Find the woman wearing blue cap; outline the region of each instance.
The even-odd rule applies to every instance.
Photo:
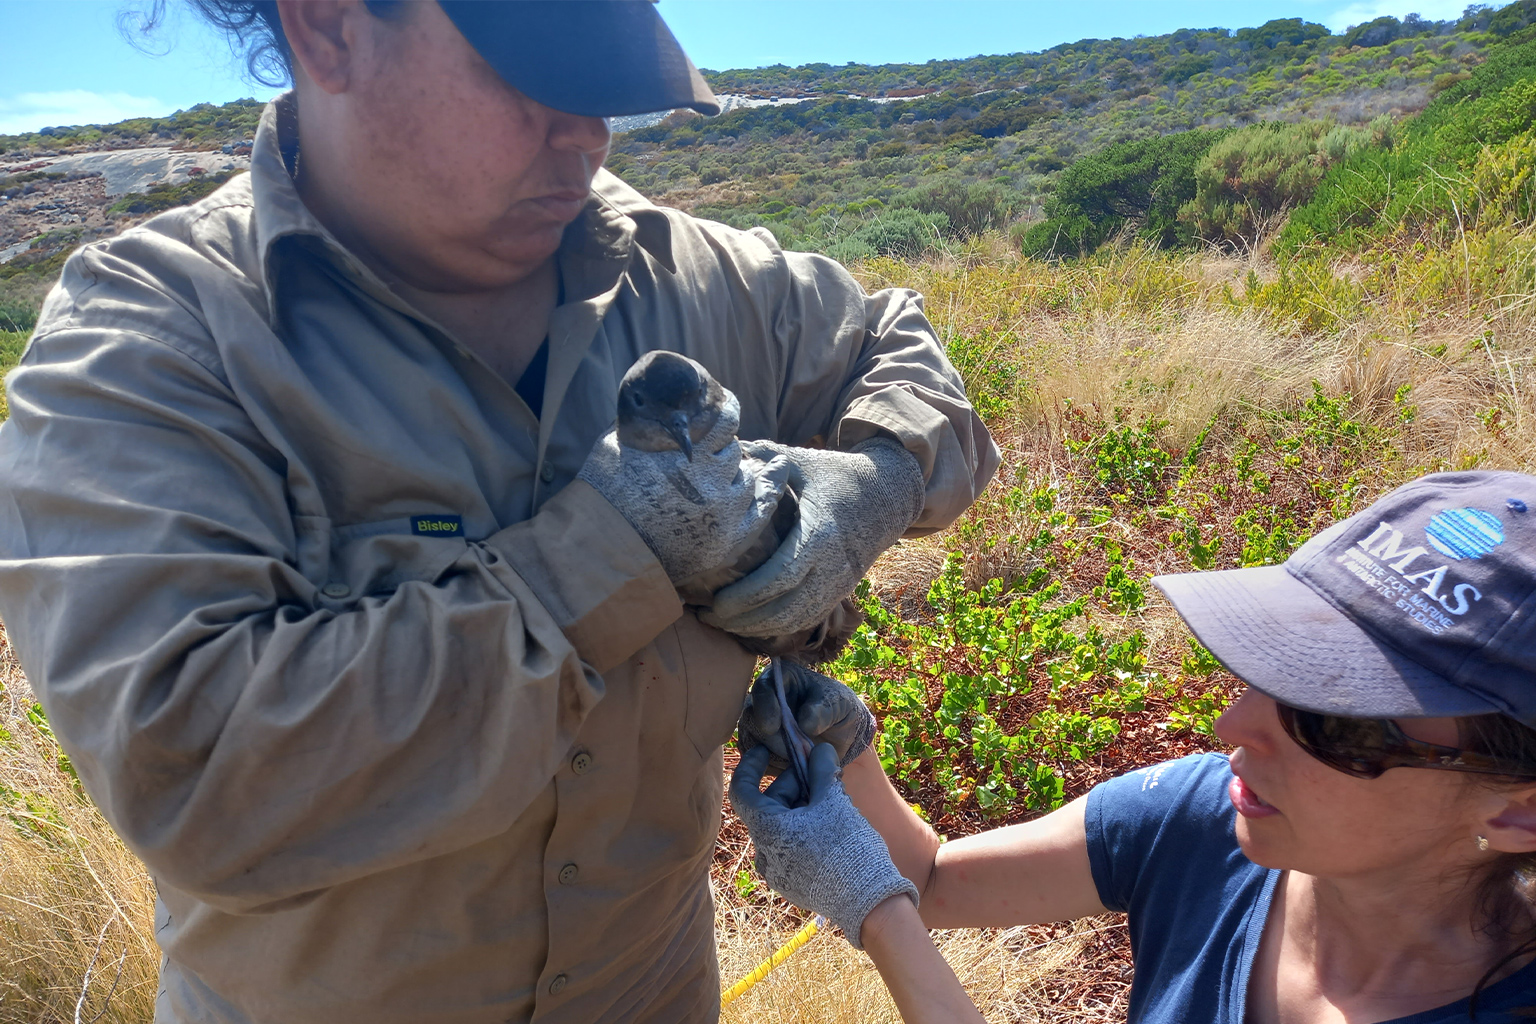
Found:
[[[810,803],[801,808],[790,776],[758,792],[768,752],[748,750],[731,786],[732,803],[751,829],[767,879],[796,903],[828,915],[871,954],[908,1022],[981,1019],[927,937],[925,928],[1008,926],[1127,912],[1135,961],[1131,1021],[1425,1023],[1512,1020],[1536,1005],[1536,917],[1529,888],[1536,866],[1536,478],[1504,471],[1425,476],[1313,538],[1281,566],[1160,577],[1154,580],[1204,644],[1249,686],[1216,725],[1232,753],[1197,755],[1131,772],[1044,818],[943,844],[901,801],[869,752],[847,765],[840,786],[832,749],[814,751]]]

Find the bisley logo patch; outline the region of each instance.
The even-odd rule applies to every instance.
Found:
[[[452,536],[463,536],[462,516],[457,515],[420,515],[411,517],[411,532],[416,535],[447,537]]]
[[[1453,562],[1480,558],[1504,541],[1503,525],[1498,517],[1478,509],[1445,510],[1432,518],[1424,533],[1429,546],[1407,544],[1403,533],[1385,520],[1337,559],[1356,577],[1430,633],[1439,635],[1455,624],[1484,596],[1474,584],[1450,577],[1451,563],[1427,566],[1419,561],[1429,556],[1431,547]]]

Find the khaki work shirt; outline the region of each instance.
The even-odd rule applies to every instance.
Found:
[[[618,380],[642,352],[667,347],[698,359],[741,399],[743,437],[844,446],[886,430],[917,456],[928,483],[918,534],[948,525],[979,494],[999,459],[911,290],[866,294],[833,260],[780,250],[765,230],[743,232],[654,206],[605,171],[558,254],[566,301],[553,314],[542,418],[479,359],[390,291],[304,208],[284,163],[277,101],[263,116],[248,177],[73,256],[8,387],[11,417],[0,431],[0,614],[29,677],[91,797],[159,884],[156,936],[165,953],[157,1022],[712,1022],[719,988],[707,876],[722,803],[721,748],[732,732],[755,659],[684,609],[656,559],[623,517],[574,475],[614,416]]]

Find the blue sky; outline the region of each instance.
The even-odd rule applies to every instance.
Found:
[[[720,70],[771,64],[908,62],[1043,49],[1080,38],[1160,34],[1182,27],[1245,27],[1282,17],[1301,17],[1339,30],[1383,14],[1418,13],[1437,20],[1459,15],[1467,0],[1074,0],[1068,4],[1053,0],[661,0],[660,10],[698,66]],[[0,135],[29,131],[48,125],[105,123],[133,116],[161,116],[202,101],[222,102],[244,96],[270,97],[275,90],[248,82],[224,40],[171,0],[168,23],[151,39],[132,47],[118,29],[119,16],[146,6],[130,0],[0,0],[0,37],[5,40],[7,74],[0,76]]]

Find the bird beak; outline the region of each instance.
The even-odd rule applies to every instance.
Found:
[[[692,458],[693,445],[689,432],[689,418],[686,413],[679,411],[672,414],[667,420],[664,426],[670,436],[674,439],[690,462]]]

